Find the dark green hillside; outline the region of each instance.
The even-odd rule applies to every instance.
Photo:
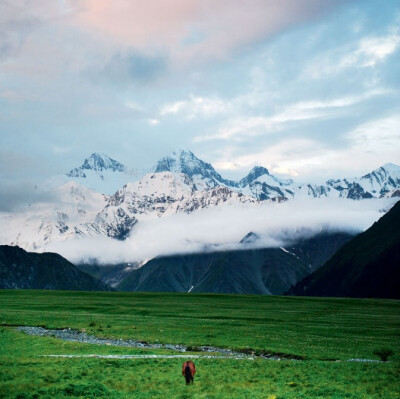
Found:
[[[369,229],[346,244],[321,268],[300,282],[288,293],[294,295],[317,296],[367,297],[400,299],[400,201],[394,207]]]
[[[113,287],[117,285],[126,278],[130,271],[138,266],[138,262],[133,262],[131,263],[107,264],[106,265],[93,263],[94,264],[76,264],[75,266],[80,270],[96,278]]]
[[[330,232],[324,231],[310,238],[299,238],[296,243],[289,247],[286,247],[289,251],[297,256],[311,267],[311,271],[314,271],[324,264],[346,243],[357,235],[345,232]]]
[[[60,290],[72,290],[99,291],[110,290],[111,288],[105,284],[91,276],[79,270],[72,264],[60,255],[53,253],[45,253],[41,254],[28,252],[18,247],[4,245],[0,247],[0,288],[5,289],[37,289]]]
[[[302,261],[293,255],[277,248],[219,252],[159,257],[150,261],[140,269],[134,270],[127,277],[117,288],[126,291],[202,292],[228,293],[269,294],[281,294],[298,281],[309,273],[309,267]]]

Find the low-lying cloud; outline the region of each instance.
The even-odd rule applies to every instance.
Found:
[[[30,180],[25,180],[21,181],[18,181],[14,183],[8,182],[3,182],[0,192],[0,212],[17,212],[36,203],[54,203],[59,200],[54,192],[43,190],[43,189]]]
[[[358,233],[367,229],[395,204],[395,199],[374,199],[359,201],[340,199],[320,199],[316,200],[296,200],[283,203],[265,203],[258,205],[220,207],[198,211],[191,214],[180,214],[154,219],[142,220],[136,225],[131,234],[124,242],[106,238],[83,238],[52,244],[47,250],[58,252],[74,263],[91,262],[106,264],[150,259],[162,255],[233,249],[256,247],[279,247],[287,245],[299,238],[312,236],[322,231],[342,231]],[[255,232],[261,238],[249,246],[238,243],[248,232]]]

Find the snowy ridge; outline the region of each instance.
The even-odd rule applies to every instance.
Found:
[[[82,227],[85,223],[95,219],[96,215],[103,209],[106,204],[106,197],[74,182],[68,182],[54,190],[55,202],[50,204],[46,203],[34,204],[23,212],[16,214],[9,213],[5,214],[0,214],[0,223],[8,228],[0,230],[0,242],[3,244],[16,245],[29,251],[36,251],[43,250],[47,244],[56,241],[62,241],[70,239],[80,235]]]
[[[205,190],[219,186],[224,186],[230,189],[259,200],[278,199],[282,200],[300,198],[318,198],[323,197],[360,199],[384,197],[394,190],[400,189],[400,166],[393,164],[387,164],[360,178],[332,179],[320,185],[312,184],[299,184],[290,179],[281,179],[270,174],[268,170],[261,166],[254,167],[247,176],[237,182],[222,178],[211,165],[197,158],[192,152],[185,150],[179,150],[164,158],[159,161],[155,170],[157,172],[168,171],[185,174],[192,178],[197,191]]]
[[[110,197],[106,206],[97,217],[95,225],[108,226],[117,226],[115,235],[106,234],[115,238],[125,238],[136,222],[144,218],[155,218],[178,213],[191,213],[199,209],[209,208],[224,204],[257,203],[256,199],[220,186],[202,191],[197,191],[191,178],[181,173],[161,172],[147,175],[138,182],[126,185]],[[119,236],[120,231],[125,232]]]
[[[83,162],[82,166],[71,170],[65,178],[73,179],[66,183],[61,179],[55,178],[53,182],[43,186],[52,193],[54,201],[50,203],[37,203],[18,213],[0,213],[0,223],[8,228],[0,230],[0,244],[17,245],[27,250],[42,251],[53,241],[62,241],[80,237],[109,237],[121,240],[125,239],[134,228],[140,228],[140,221],[149,218],[157,218],[177,213],[191,213],[201,209],[229,205],[256,204],[262,201],[280,201],[324,197],[360,200],[369,198],[392,197],[400,197],[400,167],[393,164],[387,164],[359,178],[332,179],[320,185],[306,184],[298,184],[290,179],[284,180],[271,175],[266,168],[259,166],[252,169],[246,177],[237,182],[223,179],[211,165],[197,158],[192,152],[181,150],[159,160],[154,173],[148,173],[138,180],[132,176],[125,166],[105,155],[95,153]]]
[[[178,150],[158,161],[155,171],[156,173],[169,171],[170,172],[181,173],[185,174],[191,178],[196,186],[196,189],[201,190],[215,187],[219,185],[224,185],[232,187],[237,187],[239,183],[229,180],[223,179],[220,174],[217,173],[210,163],[206,163],[195,156],[191,151],[185,150]]]
[[[137,180],[143,176],[146,171],[134,169],[129,169],[122,164],[106,155],[107,154],[93,153],[89,158],[85,159],[82,165],[69,171],[66,175],[66,179],[74,181],[91,189],[100,193],[111,195],[113,194],[125,184]]]

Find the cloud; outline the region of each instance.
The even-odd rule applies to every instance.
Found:
[[[284,138],[276,143],[268,145],[255,151],[247,151],[246,154],[231,157],[232,161],[231,166],[235,165],[239,168],[250,167],[257,165],[267,166],[272,172],[288,174],[295,177],[301,174],[305,167],[309,167],[316,168],[323,163],[323,157],[327,147],[324,144],[311,139],[303,138]]]
[[[141,51],[165,49],[175,61],[179,60],[184,63],[188,60],[199,62],[209,59],[223,59],[237,49],[271,36],[291,26],[317,18],[343,3],[342,1],[320,3],[318,0],[282,0],[278,3],[274,0],[251,0],[244,2],[240,0],[220,0],[216,2],[211,0],[175,0],[167,1],[150,0],[146,1],[136,0],[127,2],[123,0],[83,0],[76,2],[82,8],[75,21],[78,27],[95,35],[101,35],[103,39],[122,47],[133,47]]]
[[[108,239],[82,239],[52,244],[48,249],[59,253],[75,263],[96,260],[101,263],[114,263],[148,259],[161,255],[197,252],[207,250],[226,250],[240,247],[239,242],[250,230],[261,236],[261,240],[256,246],[271,247],[284,246],[299,237],[310,236],[322,230],[361,232],[382,216],[382,209],[388,210],[396,201],[387,199],[357,201],[341,199],[320,199],[318,200],[299,200],[278,204],[272,203],[240,207],[232,206],[201,210],[188,215],[176,215],[139,222],[130,237],[124,242]]]
[[[126,84],[129,82],[140,83],[148,83],[158,79],[166,71],[166,60],[164,56],[160,55],[148,55],[132,49],[130,49],[123,53],[118,53],[112,56],[112,57],[102,69],[101,73],[105,78]]]
[[[56,194],[49,191],[43,190],[40,188],[33,182],[29,180],[24,180],[14,183],[6,182],[2,181],[2,188],[0,191],[0,212],[16,212],[21,211],[31,205],[37,203],[53,203],[58,200]]]
[[[160,110],[159,116],[183,114],[186,118],[191,119],[198,117],[211,117],[220,114],[224,114],[232,110],[234,106],[232,102],[224,101],[217,97],[203,97],[191,95],[190,94],[189,99],[166,104]]]
[[[389,34],[378,36],[368,36],[361,39],[357,42],[340,46],[329,50],[324,53],[320,53],[317,58],[313,58],[307,65],[303,74],[303,78],[312,78],[316,79],[325,78],[329,75],[333,75],[345,72],[349,69],[354,68],[372,68],[385,61],[390,55],[395,53],[400,47],[400,36],[397,32],[397,28],[394,33],[392,27]]]
[[[59,24],[62,19],[67,19],[74,11],[73,7],[67,7],[65,2],[49,0],[32,1],[16,0],[5,0],[0,3],[0,61],[15,55],[20,51],[23,45],[31,33],[38,30],[44,26],[53,24],[56,20]]]
[[[387,162],[397,163],[400,158],[400,117],[396,114],[390,115],[358,124],[352,129],[348,131],[337,132],[336,136],[341,136],[339,144],[331,145],[325,140],[304,135],[290,137],[286,135],[282,137],[277,137],[276,141],[260,142],[257,149],[247,149],[245,154],[220,151],[216,157],[217,161],[212,163],[223,170],[250,168],[255,165],[261,165],[266,167],[273,173],[288,175],[292,177],[300,177],[302,181],[322,182],[335,175],[350,177],[365,174]]]
[[[198,136],[194,138],[194,142],[201,142],[211,140],[230,140],[234,139],[239,140],[266,134],[276,133],[282,130],[289,124],[294,122],[299,123],[303,121],[316,120],[335,118],[339,116],[350,112],[352,106],[366,100],[389,93],[389,90],[372,90],[363,94],[336,98],[324,101],[318,100],[301,101],[293,104],[287,105],[280,111],[271,116],[240,116],[227,121],[215,134]],[[185,106],[184,103],[180,103],[179,111]]]
[[[359,126],[347,135],[348,140],[351,141],[352,145],[358,148],[362,148],[367,151],[374,151],[379,152],[383,150],[392,148],[400,156],[400,116],[399,114],[376,120],[370,121]]]
[[[391,54],[395,52],[400,46],[400,36],[396,34],[386,36],[366,38],[362,39],[357,50],[354,52],[345,56],[339,61],[338,66],[341,69],[353,66],[362,67],[374,67],[377,63],[382,62]]]

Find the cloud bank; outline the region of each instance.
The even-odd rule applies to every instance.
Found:
[[[278,204],[272,203],[248,206],[230,206],[198,211],[189,215],[183,214],[142,221],[137,224],[132,233],[124,242],[105,238],[95,239],[79,239],[53,244],[46,250],[58,252],[74,263],[95,262],[105,264],[143,260],[148,260],[157,256],[181,253],[193,253],[208,250],[222,250],[244,248],[239,242],[250,230],[261,237],[254,247],[279,247],[287,245],[301,237],[311,236],[321,231],[341,231],[360,232],[365,230],[382,216],[395,203],[395,199],[375,199],[359,201],[340,199],[319,199],[317,200],[299,200]]]

